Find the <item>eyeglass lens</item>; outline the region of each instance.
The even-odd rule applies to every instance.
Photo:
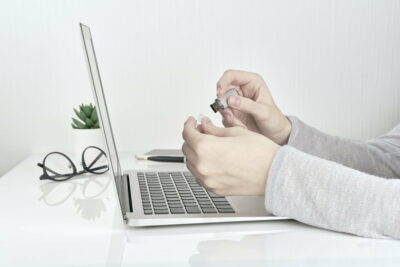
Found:
[[[56,180],[62,180],[70,177],[74,175],[74,168],[71,161],[64,155],[60,153],[50,153],[46,158],[44,162],[45,170],[46,174],[51,178],[55,179]]]

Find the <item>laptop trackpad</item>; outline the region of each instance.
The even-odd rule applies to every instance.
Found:
[[[264,203],[264,196],[229,196],[231,197],[227,197],[227,199],[231,204],[236,212],[244,215],[251,216],[249,215],[266,216],[271,215],[266,211]]]

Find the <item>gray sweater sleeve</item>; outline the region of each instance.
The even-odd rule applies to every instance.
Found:
[[[268,211],[278,216],[285,216],[314,226],[368,237],[381,238],[390,237],[400,239],[400,180],[382,178],[400,178],[400,168],[400,130],[399,126],[387,134],[371,141],[364,142],[329,136],[307,126],[296,118],[291,117],[293,125],[288,145],[283,147],[277,152],[270,169],[267,182],[265,204]]]
[[[340,163],[351,168],[382,177],[400,177],[400,124],[388,133],[377,138],[367,141],[363,141],[333,136],[323,133],[316,129],[307,125],[297,118],[293,116],[288,117],[292,124],[292,130],[289,138],[288,145],[292,146],[303,152],[325,159]]]

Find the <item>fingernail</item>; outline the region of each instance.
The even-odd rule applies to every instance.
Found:
[[[235,96],[231,96],[229,100],[229,104],[233,106],[234,107],[239,107],[240,105],[240,101],[239,97]]]

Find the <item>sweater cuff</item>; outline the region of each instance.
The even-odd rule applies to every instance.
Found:
[[[295,116],[287,116],[287,117],[291,123],[291,132],[287,144],[294,147],[300,147],[306,141],[304,137],[304,134],[302,134],[307,126],[300,120]],[[303,139],[302,137],[303,135]]]
[[[276,201],[280,202],[279,196],[276,196],[276,193],[280,191],[277,190],[277,186],[280,181],[279,180],[284,178],[284,172],[287,171],[285,166],[288,159],[291,154],[297,150],[287,145],[280,148],[275,155],[270,168],[269,171],[266,185],[265,194],[265,207],[268,212],[273,214],[273,211]]]

